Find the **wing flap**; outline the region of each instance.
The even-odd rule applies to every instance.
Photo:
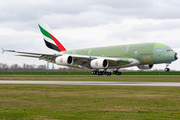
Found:
[[[39,58],[39,56],[27,55],[14,55],[16,56],[29,57],[35,58]]]
[[[139,64],[139,61],[135,59],[129,58],[116,58],[102,57],[94,56],[78,55],[70,55],[72,56],[74,60],[74,64],[80,65],[82,67],[91,68],[90,64],[91,60],[98,59],[104,59],[108,60],[109,64],[108,68],[121,68],[125,67],[134,66]]]

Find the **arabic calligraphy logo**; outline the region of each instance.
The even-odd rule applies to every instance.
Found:
[[[60,61],[60,63],[63,63],[63,58],[61,58]]]
[[[96,61],[95,65],[98,66],[98,61]]]

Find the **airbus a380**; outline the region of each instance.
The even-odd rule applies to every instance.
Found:
[[[43,36],[44,41],[47,47],[58,52],[58,54],[50,54],[23,52],[12,50],[6,50],[2,49],[2,52],[10,52],[21,53],[16,56],[18,56],[38,58],[41,60],[49,61],[58,65],[60,65],[77,68],[87,68],[92,70],[92,74],[99,75],[111,75],[111,72],[107,72],[112,70],[113,74],[120,75],[121,75],[120,69],[123,68],[136,66],[140,69],[151,69],[155,63],[156,64],[166,63],[166,66],[165,71],[171,71],[168,67],[169,64],[174,61],[178,59],[178,54],[174,51],[168,46],[163,44],[157,43],[149,43],[135,44],[123,45],[111,46],[103,47],[89,48],[81,49],[67,50],[63,44],[55,37],[52,31],[49,26],[45,23],[39,23],[38,25]]]

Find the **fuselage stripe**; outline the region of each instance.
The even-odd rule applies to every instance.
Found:
[[[54,41],[56,45],[57,45],[61,52],[66,51],[66,50],[62,44],[52,35],[49,33],[52,38]]]
[[[51,43],[44,39],[46,46],[49,48],[57,51],[60,52],[59,48],[55,45]]]

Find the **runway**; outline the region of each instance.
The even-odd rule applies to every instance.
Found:
[[[20,81],[4,80],[0,80],[0,84],[32,84],[41,85],[39,84],[44,85],[108,85],[123,86],[180,86],[180,82],[111,82],[95,81],[22,81],[18,80]]]

